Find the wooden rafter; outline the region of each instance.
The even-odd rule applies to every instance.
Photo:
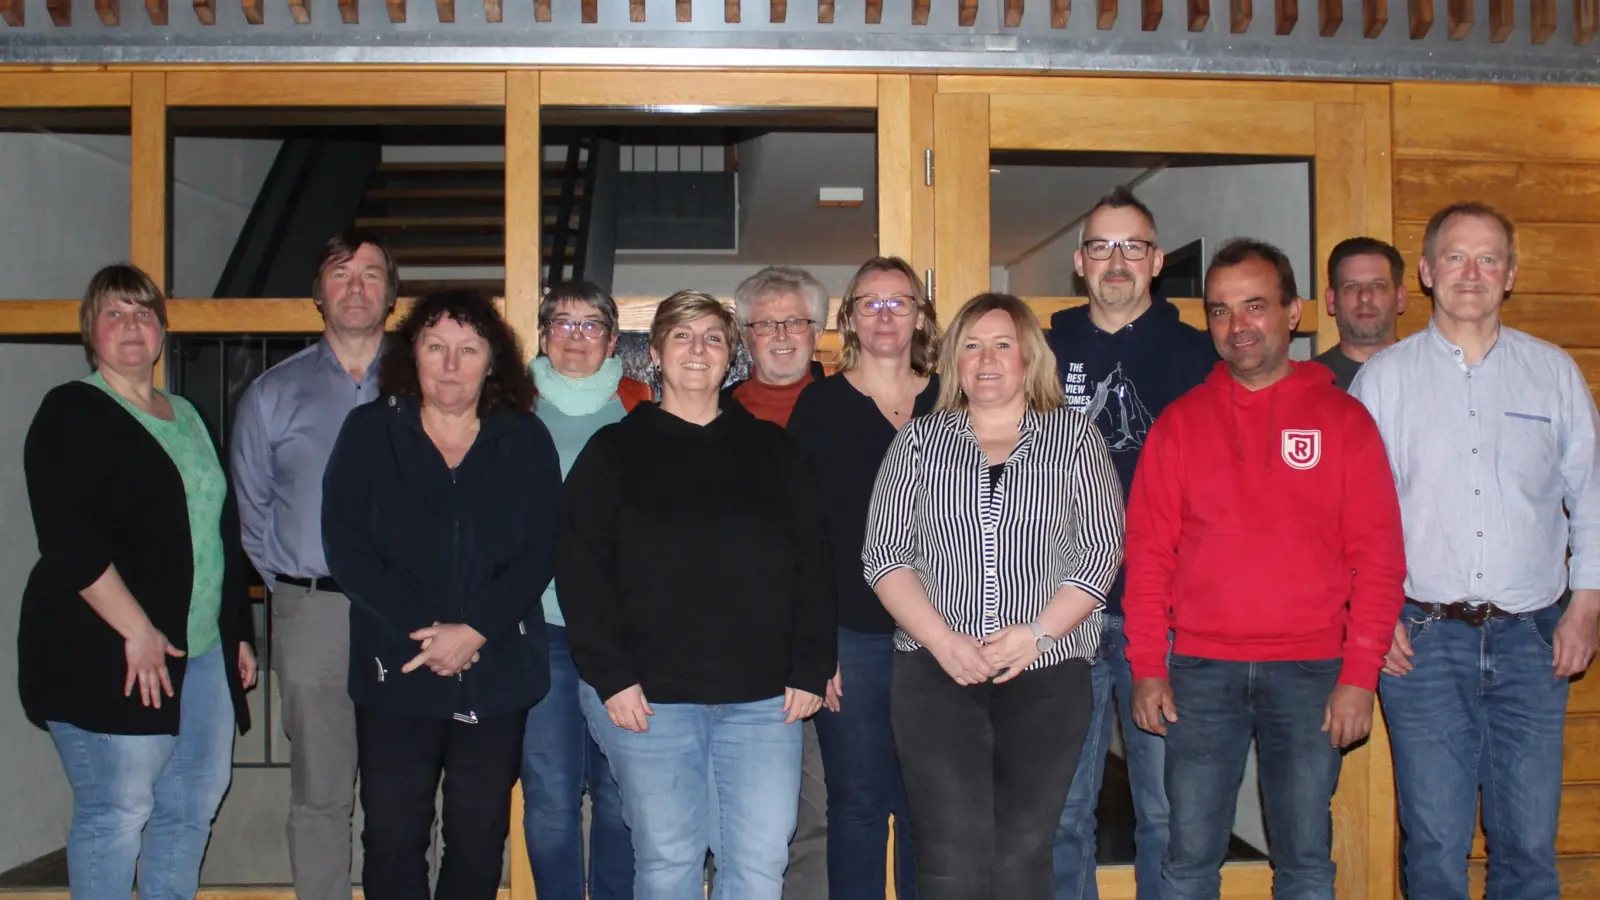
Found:
[[[1163,0],[1141,0],[1141,30],[1148,32],[1156,31],[1159,27],[1163,14]]]
[[[597,0],[583,0],[580,4],[580,16],[582,24],[596,24],[598,21]]]
[[[98,16],[104,25],[114,27],[120,25],[120,0],[95,0],[95,8]]]
[[[1210,15],[1210,0],[1188,0],[1187,8],[1188,16],[1187,28],[1191,32],[1199,32],[1204,30],[1209,21]]]
[[[535,21],[541,23],[547,23],[551,21],[551,0],[534,0],[534,7]]]
[[[882,22],[882,0],[866,0],[864,22],[869,25],[880,25]]]
[[[1431,29],[1434,19],[1434,0],[1408,0],[1409,37],[1414,40],[1419,40],[1425,37]]]
[[[1114,27],[1118,12],[1118,0],[1096,0],[1097,13],[1096,18],[1096,25],[1099,30],[1109,30]]]
[[[1465,38],[1471,33],[1475,20],[1475,0],[1448,0],[1448,35],[1451,40],[1461,40]]]
[[[1343,5],[1342,0],[1318,0],[1318,6],[1319,34],[1323,37],[1331,37],[1335,35],[1342,25],[1343,17]]]
[[[740,0],[724,0],[724,21],[728,24],[740,24],[742,16]],[[586,2],[592,3],[596,0],[586,0]]]
[[[1537,45],[1546,43],[1556,27],[1556,0],[1530,0],[1530,10],[1531,42]]]
[[[1491,42],[1502,43],[1508,38],[1514,28],[1515,22],[1515,15],[1513,0],[1490,0],[1489,21]]]
[[[1068,23],[1071,9],[1069,0],[1051,0],[1051,29],[1065,29]]]
[[[71,26],[72,12],[71,0],[46,0],[46,8],[53,25],[60,27]]]
[[[25,23],[24,0],[0,0],[0,17],[11,27],[22,27]]]
[[[386,0],[386,4],[389,22],[398,24],[407,22],[407,9],[406,0]]]
[[[450,24],[455,22],[456,14],[454,0],[435,0],[438,20],[441,24]]]
[[[485,21],[488,23],[499,23],[503,22],[503,0],[484,0],[484,5]]]
[[[264,23],[264,13],[262,5],[262,0],[241,0],[241,7],[245,18],[248,23],[254,25],[259,25]]]
[[[692,4],[691,0],[676,0],[675,7],[675,15],[676,21],[681,23],[692,21]]]
[[[1253,17],[1253,0],[1230,0],[1230,32],[1236,34],[1242,34],[1247,32]]]
[[[962,27],[970,27],[975,26],[978,7],[978,0],[958,0],[958,24]]]
[[[787,15],[787,0],[770,0],[769,21],[774,24],[781,24],[786,23]],[[643,0],[631,0],[631,2],[636,3],[640,12],[640,18],[636,21],[643,21]]]
[[[1387,0],[1362,0],[1363,6],[1363,37],[1370,39],[1374,39],[1380,36],[1387,24],[1388,16],[1388,5]]]
[[[1600,0],[1574,0],[1574,43],[1580,46],[1585,46],[1592,42],[1600,28]]]
[[[1020,26],[1024,15],[1024,0],[1005,0],[1004,15],[1004,27],[1011,28],[1016,28]],[[870,4],[879,0],[869,0]]]
[[[293,23],[302,25],[310,23],[310,0],[289,0],[289,10]]]
[[[204,25],[215,25],[215,11],[214,0],[193,0],[193,3],[197,21]]]
[[[1299,0],[1275,0],[1275,33],[1281,36],[1288,35],[1292,33],[1298,22],[1299,10]]]
[[[819,0],[818,9],[817,20],[819,24],[833,24],[835,15],[834,0]],[[680,0],[681,4],[685,0]]]
[[[912,24],[918,26],[923,26],[927,24],[929,18],[930,4],[930,0],[913,0],[912,9]]]

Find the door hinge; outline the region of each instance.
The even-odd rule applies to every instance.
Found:
[[[929,268],[925,270],[925,286],[926,294],[930,304],[935,303],[936,294],[934,269]]]
[[[925,186],[933,186],[933,174],[934,170],[933,157],[933,150],[930,148],[925,149],[924,163],[925,173]]]

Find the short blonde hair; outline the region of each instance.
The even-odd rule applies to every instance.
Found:
[[[103,267],[92,277],[86,289],[79,311],[79,319],[81,340],[91,369],[98,369],[98,359],[93,347],[93,334],[96,321],[107,305],[116,301],[124,301],[140,306],[153,312],[163,331],[167,331],[168,323],[165,297],[158,285],[142,270],[130,264],[120,263]]]
[[[957,362],[961,346],[973,326],[988,313],[998,310],[1007,313],[1015,327],[1024,363],[1023,391],[1028,407],[1033,411],[1042,413],[1056,410],[1065,403],[1055,359],[1036,316],[1022,300],[1010,294],[990,292],[978,295],[967,302],[957,313],[944,337],[940,358],[940,388],[937,409],[963,411],[968,408],[968,400],[960,384]]]
[[[870,275],[882,272],[892,272],[902,274],[909,284],[916,308],[923,318],[923,323],[912,334],[910,366],[919,377],[933,374],[937,365],[940,335],[935,308],[928,298],[922,281],[904,258],[892,257],[875,257],[862,264],[847,286],[836,319],[836,327],[843,341],[839,372],[849,371],[859,365],[862,353],[859,335],[851,319],[860,282]]]
[[[728,344],[730,366],[739,346],[738,327],[733,313],[714,297],[701,291],[685,290],[675,293],[663,300],[656,308],[649,333],[649,346],[659,354],[671,329],[707,316],[713,316],[722,324]]]

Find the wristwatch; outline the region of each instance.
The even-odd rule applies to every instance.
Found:
[[[1041,654],[1047,652],[1053,648],[1058,640],[1044,631],[1037,621],[1027,623],[1035,638],[1037,649]]]

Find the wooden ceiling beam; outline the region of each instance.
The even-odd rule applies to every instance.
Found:
[[[1188,16],[1187,28],[1191,32],[1200,32],[1204,30],[1209,21],[1210,15],[1210,0],[1188,0],[1187,8]]]
[[[24,0],[0,0],[0,18],[3,18],[9,27],[23,27],[25,23],[25,17]]]
[[[867,0],[865,7],[865,23],[869,25],[880,25],[882,22],[882,0]]]
[[[534,7],[535,21],[539,23],[547,23],[551,21],[551,0],[534,0]]]
[[[1557,17],[1555,0],[1530,0],[1530,11],[1531,43],[1538,45],[1546,43],[1555,30]]]
[[[580,4],[580,19],[583,24],[596,24],[598,21],[597,0],[583,0]]]
[[[193,0],[193,3],[197,21],[204,25],[215,25],[215,11],[214,0]]]
[[[241,0],[241,7],[245,18],[248,24],[257,25],[263,24],[264,20],[264,12],[262,6],[262,0]]]
[[[1434,21],[1434,0],[1408,0],[1409,37],[1414,40],[1420,40],[1425,37],[1431,29]]]
[[[787,15],[787,0],[770,0],[769,22],[776,24],[786,23]],[[640,10],[640,18],[636,21],[643,21],[643,0],[630,0],[637,4]]]
[[[1275,34],[1282,36],[1291,35],[1298,22],[1299,10],[1299,0],[1275,0]]]
[[[1491,43],[1502,43],[1509,37],[1515,26],[1515,14],[1513,0],[1490,0],[1489,22]]]
[[[71,26],[72,12],[71,0],[46,0],[46,6],[47,12],[53,24],[58,27]]]
[[[1118,0],[1096,0],[1096,25],[1098,30],[1109,30],[1114,27],[1118,13]]]
[[[400,24],[407,22],[407,7],[406,0],[386,0],[386,6],[389,20],[391,23]]]
[[[1591,43],[1600,29],[1600,0],[1574,0],[1574,41],[1576,45],[1585,46]]]
[[[1004,21],[1004,27],[1011,28],[1016,28],[1020,26],[1024,15],[1024,0],[1005,0]],[[868,0],[869,5],[875,2],[881,2],[881,0]]]
[[[1241,34],[1247,33],[1253,17],[1253,0],[1230,0],[1230,33]]]
[[[114,27],[120,25],[120,0],[95,0],[95,8],[98,16],[104,25]]]
[[[1387,24],[1388,16],[1388,5],[1387,0],[1363,0],[1363,37],[1370,39],[1374,39],[1380,36]]]
[[[928,22],[930,7],[930,0],[913,0],[912,9],[912,24],[918,26],[925,26]]]
[[[692,4],[691,0],[676,0],[675,7],[675,15],[676,21],[681,23],[692,21]]]
[[[819,0],[818,7],[818,24],[833,24],[835,13],[833,0]],[[687,0],[679,0],[680,4]]]
[[[1471,33],[1475,20],[1475,0],[1448,0],[1448,35],[1451,40],[1461,40],[1465,38]]]
[[[1342,25],[1343,17],[1343,7],[1342,0],[1318,0],[1319,34],[1323,37],[1331,37],[1336,34]]]
[[[958,0],[958,26],[963,27],[971,27],[975,25],[978,8],[978,0]]]
[[[1164,11],[1163,0],[1141,0],[1141,30],[1151,32],[1158,30]]]
[[[503,22],[503,0],[484,0],[484,5],[485,21],[492,24]]]
[[[454,0],[435,0],[438,21],[442,24],[451,24],[455,22],[455,4]]]
[[[296,24],[304,25],[310,23],[310,0],[289,0],[289,10],[292,21]]]

